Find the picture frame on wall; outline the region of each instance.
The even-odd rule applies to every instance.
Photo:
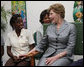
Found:
[[[26,1],[11,1],[11,7],[12,15],[15,14],[20,14],[23,20],[24,26],[24,28],[27,28],[27,24],[26,11]]]

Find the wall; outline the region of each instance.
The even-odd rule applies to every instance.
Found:
[[[65,19],[70,22],[73,22],[73,9],[74,1],[26,1],[27,17],[27,23],[28,29],[32,30],[32,32],[34,32],[39,28],[41,24],[39,22],[39,18],[41,11],[42,11],[50,6],[50,5],[58,2],[63,4],[65,8],[65,12],[66,10],[65,15]],[[6,10],[11,10],[11,1],[1,1],[1,6],[4,5]],[[9,24],[8,22],[6,30],[4,33],[2,32],[3,35],[5,40],[8,39],[6,37],[8,32],[12,30]],[[5,49],[5,53],[3,57],[4,64],[6,62],[9,57],[7,55],[6,50],[6,46],[4,47]],[[11,16],[8,16],[7,18],[9,23],[9,21]]]

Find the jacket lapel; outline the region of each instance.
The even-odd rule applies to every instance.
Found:
[[[68,24],[65,20],[62,25],[61,26],[61,27],[58,32],[58,34],[59,34],[65,30],[67,28]]]

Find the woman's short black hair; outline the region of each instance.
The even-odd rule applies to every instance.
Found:
[[[46,9],[42,11],[40,15],[40,20],[39,20],[41,23],[42,25],[44,23],[43,20],[47,13],[48,16],[49,14],[48,9]]]
[[[19,14],[15,14],[13,15],[12,16],[10,20],[10,24],[13,30],[14,30],[13,24],[16,22],[17,22],[17,18],[22,16]]]

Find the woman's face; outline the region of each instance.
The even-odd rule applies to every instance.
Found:
[[[48,14],[47,13],[43,19],[43,22],[46,23],[50,23],[50,19]]]
[[[20,29],[24,28],[24,26],[23,21],[21,17],[18,17],[16,23],[15,22],[15,27],[16,29]]]
[[[57,22],[58,24],[59,18],[60,15],[56,13],[52,10],[50,10],[49,19],[50,17],[51,22],[56,24]]]

